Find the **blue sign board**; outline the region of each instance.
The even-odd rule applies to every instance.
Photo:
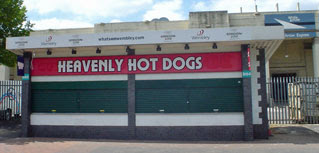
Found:
[[[24,76],[24,60],[23,56],[17,56],[17,75],[20,76]]]
[[[315,26],[315,17],[314,13],[295,13],[293,14],[273,14],[265,15],[265,26],[283,26],[285,31],[285,37],[288,38],[309,38],[316,37]]]
[[[285,32],[285,37],[288,38],[311,38],[316,37],[316,33],[314,32]]]
[[[28,74],[24,74],[24,76],[22,76],[22,80],[29,80],[30,79],[30,75]]]
[[[242,73],[243,78],[251,78],[251,71],[247,70],[244,70]]]

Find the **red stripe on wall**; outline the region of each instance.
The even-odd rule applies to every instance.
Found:
[[[228,52],[226,53],[201,53],[179,54],[144,55],[122,56],[107,56],[85,57],[40,58],[33,59],[32,66],[33,64],[32,75],[35,76],[65,75],[93,75],[116,74],[127,74],[158,73],[185,73],[208,72],[227,72],[242,71],[241,52]]]

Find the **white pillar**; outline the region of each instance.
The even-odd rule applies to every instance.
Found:
[[[267,82],[268,81],[270,77],[270,73],[269,64],[269,60],[268,60],[266,61],[265,62],[266,77]],[[266,59],[265,58],[265,60],[266,60]]]
[[[4,65],[0,65],[0,80],[9,80],[10,74],[10,68]]]
[[[319,38],[315,38],[313,42],[312,50],[313,58],[313,63],[314,73],[314,77],[319,77]]]

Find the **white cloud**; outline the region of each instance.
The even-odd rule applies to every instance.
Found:
[[[199,11],[209,10],[209,8],[206,4],[206,3],[201,1],[201,2],[196,3],[193,7],[194,10],[201,10]]]
[[[25,0],[24,3],[28,11],[35,11],[42,15],[53,12],[58,11],[65,13],[65,14],[70,13],[74,15],[79,15],[87,17],[118,17],[125,16],[129,14],[138,12],[141,8],[145,8],[146,6],[150,7],[153,1],[154,0]]]
[[[254,0],[211,0],[209,1],[201,1],[195,4],[192,9],[195,11],[213,11],[228,10],[228,12],[240,12],[240,7],[244,8],[243,9],[243,12],[254,12],[255,10],[255,5]],[[302,0],[302,1],[298,0],[257,0],[258,10],[259,12],[272,11],[276,11],[276,7],[275,6],[277,2],[279,5],[279,10],[282,11],[291,11],[296,10],[296,6],[298,1],[300,2],[301,11],[302,10],[314,10],[318,9],[319,4],[319,0]]]
[[[173,20],[180,20],[184,19],[183,15],[182,4],[182,0],[171,0],[173,1],[166,0],[168,1],[164,1],[156,3],[152,6],[152,9],[147,11],[144,15],[144,20],[151,20],[155,18],[167,17],[168,19]]]
[[[31,20],[31,23],[35,23],[35,24],[33,29],[35,30],[52,29],[57,29],[74,28],[80,28],[93,27],[94,25],[90,23],[81,21],[68,20],[64,19],[50,18],[52,19],[35,20]]]
[[[122,22],[122,21],[118,19],[114,19],[109,22],[112,23]]]

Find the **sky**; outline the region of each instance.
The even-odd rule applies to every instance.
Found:
[[[77,28],[93,27],[93,25],[98,23],[131,22],[151,20],[155,18],[167,17],[170,21],[177,20],[188,20],[189,12],[202,11],[221,11],[226,10],[230,13],[240,13],[240,7],[242,7],[243,12],[254,12],[255,0],[24,0],[24,4],[28,10],[27,14],[28,20],[35,24],[33,28],[35,30],[52,29]],[[275,6],[278,2],[280,11],[292,11],[296,10],[297,2],[300,2],[300,6],[301,10],[319,10],[319,0],[256,0],[256,4],[258,5],[258,11],[262,12],[269,11],[273,11],[277,10]]]

